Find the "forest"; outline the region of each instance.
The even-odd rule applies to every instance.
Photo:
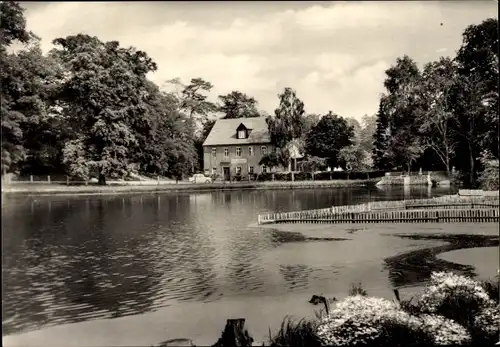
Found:
[[[0,31],[2,142],[2,174],[31,175],[61,174],[82,179],[98,178],[100,184],[106,184],[106,178],[122,178],[132,173],[182,178],[202,169],[202,144],[217,118],[266,117],[272,141],[278,150],[263,159],[263,165],[288,167],[292,157],[291,148],[298,148],[304,155],[301,165],[302,170],[315,170],[339,166],[352,171],[389,170],[443,170],[451,173],[454,166],[465,185],[473,187],[484,181],[487,173],[498,171],[498,19],[488,19],[477,25],[470,25],[463,31],[462,44],[455,57],[442,57],[437,61],[427,62],[421,70],[411,57],[403,55],[385,72],[384,91],[376,114],[362,116],[362,123],[330,111],[323,115],[307,113],[306,107],[292,87],[287,87],[278,96],[276,109],[272,116],[259,109],[257,100],[241,91],[235,90],[226,95],[219,95],[216,102],[210,101],[213,84],[197,76],[185,83],[177,78],[165,82],[172,88],[156,85],[147,76],[159,67],[147,53],[132,47],[122,47],[118,41],[103,42],[97,37],[81,34],[53,39],[54,48],[46,53],[42,52],[39,38],[28,30],[23,8],[16,2],[0,2]],[[23,49],[15,51],[11,48],[14,43],[22,43]]]

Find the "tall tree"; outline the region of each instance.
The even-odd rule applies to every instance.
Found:
[[[137,137],[139,143],[142,150],[137,152],[137,157],[136,161],[140,164],[141,171],[154,174],[171,176],[176,178],[187,174],[185,161],[195,161],[197,156],[194,150],[194,142],[188,122],[187,116],[180,112],[176,100],[175,95],[168,93],[160,92],[157,86],[149,82],[149,93],[148,97],[145,101],[146,109],[145,116],[148,116],[150,126],[145,133],[138,132]],[[185,163],[181,166],[177,165],[177,161]]]
[[[304,104],[297,96],[295,91],[291,88],[287,87],[282,94],[278,95],[280,101],[279,106],[275,111],[275,116],[266,119],[272,143],[277,147],[283,157],[284,156],[289,155],[290,143],[300,143],[299,140],[303,138],[304,132]],[[288,160],[289,166],[291,162]]]
[[[452,105],[450,103],[450,92],[456,82],[456,67],[450,58],[441,58],[439,61],[426,64],[422,76],[421,95],[424,100],[423,106],[417,114],[418,120],[425,144],[435,152],[446,168],[448,174],[450,174],[450,165],[455,151],[456,143],[456,136],[453,128],[454,120],[454,114]]]
[[[498,158],[498,92],[497,85],[499,76],[498,71],[499,56],[498,45],[498,20],[490,18],[477,25],[471,25],[466,28],[463,34],[463,41],[456,58],[458,65],[459,78],[453,98],[454,109],[457,115],[457,128],[460,138],[457,154],[463,157],[467,156],[469,160],[458,163],[462,170],[468,172],[467,184],[473,186],[477,183],[477,172],[480,165],[479,157],[482,149],[489,149],[492,155]]]
[[[376,116],[376,130],[373,136],[373,147],[372,152],[374,165],[377,169],[382,170],[392,169],[395,165],[391,161],[388,156],[389,147],[389,143],[391,132],[388,108],[387,96],[382,96]]]
[[[46,103],[49,93],[54,81],[53,77],[57,74],[47,60],[42,55],[38,45],[38,40],[35,35],[26,30],[26,21],[24,17],[24,9],[16,2],[0,2],[0,60],[2,67],[0,71],[0,89],[2,124],[2,163],[3,173],[21,170],[23,163],[30,154],[26,149],[26,141],[29,135],[30,129],[34,129],[41,120],[46,120],[48,111]],[[34,44],[18,54],[7,53],[7,47],[16,41],[25,45]],[[40,126],[34,130],[34,134],[43,132],[44,128]]]
[[[422,154],[426,148],[419,134],[420,125],[416,121],[414,115],[417,110],[421,107],[422,100],[419,91],[421,79],[421,74],[416,64],[412,59],[405,55],[404,57],[398,58],[395,65],[385,71],[387,76],[384,85],[388,93],[386,98],[388,115],[388,121],[390,132],[390,137],[388,137],[388,144],[385,154],[391,162],[395,162],[404,163],[410,173],[413,164]]]
[[[182,98],[180,101],[180,109],[186,112],[192,122],[203,122],[211,114],[217,110],[217,107],[214,103],[207,100],[208,96],[205,94],[210,92],[213,87],[211,83],[201,78],[193,78],[188,85],[185,86],[182,92]]]
[[[224,114],[223,119],[246,118],[259,117],[260,115],[256,107],[257,106],[257,102],[254,98],[247,95],[238,91],[233,91],[226,95],[220,95],[219,98],[220,102],[219,111]]]
[[[330,111],[327,115],[324,115],[315,127],[313,127],[307,136],[305,145],[306,153],[310,155],[322,158],[326,158],[329,166],[331,167],[335,167],[339,165],[339,153],[342,148],[349,146],[353,143],[354,133],[352,126],[349,126],[346,120]]]
[[[321,115],[312,113],[311,114],[307,114],[304,118],[303,125],[303,135],[307,134],[315,125],[317,125],[321,117]]]
[[[20,6],[19,2],[9,1],[2,1],[0,4],[0,50],[5,51],[7,47],[11,45],[15,41],[25,44],[37,37],[34,34],[26,29],[26,20],[24,16],[24,9]]]
[[[371,147],[367,151],[362,147],[363,135],[364,135],[362,126],[356,119],[352,118],[347,118],[346,121],[348,125],[352,128],[354,135],[351,141],[351,145],[342,148],[339,152],[339,163],[349,170],[360,171],[364,171],[370,169],[373,164],[371,157]]]
[[[146,53],[132,48],[121,48],[118,42],[114,41],[104,43],[97,38],[82,34],[55,39],[54,43],[58,47],[51,53],[60,59],[67,70],[67,77],[62,86],[60,97],[65,103],[64,108],[72,128],[77,135],[75,139],[67,143],[63,153],[65,162],[71,175],[87,177],[94,171],[98,174],[100,184],[106,184],[106,176],[125,176],[131,169],[130,158],[134,157],[134,152],[140,150],[137,133],[148,131],[150,124],[144,114],[147,109],[145,102],[149,94],[146,74],[156,70],[156,65]]]
[[[377,119],[376,115],[368,116],[370,115],[364,115],[362,119],[361,125],[360,138],[360,145],[362,149],[371,154],[373,150],[374,142],[374,135],[376,131],[377,127]]]

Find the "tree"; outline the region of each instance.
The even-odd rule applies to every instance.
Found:
[[[346,121],[348,125],[353,129],[354,136],[351,140],[352,144],[348,146],[342,148],[339,152],[339,163],[347,169],[357,171],[364,171],[370,169],[373,164],[371,158],[371,147],[366,151],[362,146],[362,136],[364,135],[362,126],[356,119],[352,118],[347,118]]]
[[[147,173],[177,177],[187,174],[186,165],[178,165],[178,161],[184,163],[186,160],[195,161],[197,157],[194,147],[194,142],[186,115],[180,112],[177,106],[175,95],[168,93],[160,92],[157,86],[149,81],[149,97],[144,101],[147,109],[144,115],[148,115],[150,126],[147,133],[138,133],[137,138],[142,150],[137,152],[137,157],[136,161],[140,163],[140,170]]]
[[[456,146],[456,135],[453,128],[454,120],[454,114],[452,105],[450,105],[450,92],[456,82],[456,67],[450,58],[441,58],[439,61],[426,64],[424,68],[422,79],[421,94],[424,100],[425,107],[422,108],[417,116],[419,117],[420,131],[423,135],[424,143],[436,153],[446,168],[448,175],[450,174],[450,165]]]
[[[26,23],[22,9],[17,2],[1,2],[0,7],[0,58],[2,65],[0,72],[0,89],[2,124],[2,161],[3,173],[21,170],[26,159],[33,160],[40,152],[40,146],[48,147],[58,141],[47,132],[52,122],[49,116],[50,111],[48,103],[58,75],[57,64],[42,56],[38,43],[38,38],[32,33],[26,30]],[[15,40],[23,44],[27,49],[15,54],[8,54],[6,50]],[[30,48],[26,44],[31,44]],[[39,153],[34,153],[37,149]]]
[[[259,117],[260,115],[256,107],[257,106],[257,102],[254,98],[247,95],[238,91],[233,91],[226,95],[220,95],[219,98],[221,103],[218,110],[224,114],[223,119],[246,118]]]
[[[480,153],[485,146],[487,148],[485,139],[492,126],[486,120],[485,114],[488,112],[488,105],[483,104],[483,90],[482,83],[479,76],[476,74],[471,76],[467,76],[459,75],[451,96],[455,114],[454,123],[454,129],[457,134],[456,156],[459,158],[468,158],[468,160],[457,160],[456,164],[461,171],[467,173],[465,182],[466,186],[474,187],[478,184],[477,179],[478,168],[480,164],[479,159]]]
[[[389,141],[391,134],[391,130],[389,121],[388,106],[387,96],[382,96],[379,104],[379,108],[376,117],[376,130],[373,136],[373,148],[372,152],[374,161],[374,165],[377,169],[382,170],[392,169],[394,166],[389,159],[387,154],[389,146]]]
[[[327,159],[327,162],[330,167],[336,167],[339,163],[339,152],[343,147],[351,145],[354,136],[354,132],[352,127],[348,125],[346,120],[330,111],[327,115],[323,116],[316,126],[314,126],[308,134],[306,140],[305,151],[310,155]]]
[[[364,115],[362,119],[360,135],[359,134],[360,145],[362,149],[371,154],[373,150],[374,142],[374,135],[377,129],[377,119],[376,115],[370,116]]]
[[[385,151],[382,155],[386,157],[389,162],[404,163],[410,173],[412,164],[421,156],[425,149],[425,145],[419,133],[420,125],[415,117],[415,113],[419,111],[422,106],[422,101],[420,89],[421,77],[420,72],[416,64],[412,59],[405,55],[405,56],[396,60],[396,64],[390,67],[386,72],[387,77],[384,83],[384,85],[388,93],[384,101],[384,111],[388,117],[387,122],[388,126],[385,130],[387,135],[387,142]]]
[[[279,106],[275,111],[275,116],[266,119],[272,143],[275,145],[283,156],[289,156],[288,150],[291,142],[302,138],[304,134],[304,103],[296,96],[296,92],[292,89],[287,87],[282,94],[278,95],[280,102]],[[287,165],[290,166],[290,162],[289,159]]]
[[[347,121],[348,126],[352,127],[354,133],[354,137],[359,140],[359,138],[361,130],[361,126],[359,122],[354,118],[346,118],[346,123]]]
[[[149,118],[144,114],[147,110],[146,103],[149,93],[146,74],[156,70],[156,65],[146,53],[132,48],[121,48],[118,42],[114,41],[103,43],[98,38],[82,34],[55,39],[54,44],[58,46],[51,54],[60,60],[67,70],[67,77],[61,87],[60,99],[64,102],[65,113],[76,136],[73,140],[68,141],[64,150],[64,161],[70,174],[87,177],[95,171],[98,175],[100,184],[106,184],[106,176],[124,176],[132,169],[130,160],[140,148],[137,137],[137,133],[145,133],[150,130]]]
[[[203,124],[206,122],[209,116],[217,111],[217,105],[209,100],[207,94],[212,90],[213,86],[211,83],[201,78],[192,78],[189,85],[185,85],[178,79],[174,79],[167,82],[173,84],[183,91],[177,95],[180,110],[188,116],[192,137],[195,138],[195,144],[197,152],[202,155],[202,143],[200,143],[200,131],[202,131]],[[191,161],[191,171],[195,172],[195,161]]]
[[[180,101],[180,108],[187,113],[191,122],[203,122],[209,115],[217,110],[217,106],[213,103],[207,100],[207,95],[203,94],[210,92],[213,87],[211,83],[201,78],[192,78],[190,84],[186,85],[182,92],[182,98]]]
[[[259,165],[268,167],[271,169],[278,166],[283,165],[283,163],[281,159],[276,152],[272,152],[263,156],[259,162]]]
[[[313,114],[315,113],[311,114],[307,114],[304,118],[303,123],[303,135],[307,134],[315,125],[317,125],[321,117],[319,114]]]
[[[481,153],[480,160],[484,169],[479,176],[479,180],[483,189],[490,190],[497,190],[498,192],[499,186],[499,160],[491,154],[488,150],[485,150]]]
[[[466,184],[474,186],[476,182],[478,168],[481,164],[478,158],[482,149],[488,149],[492,155],[498,158],[498,91],[497,87],[499,55],[498,48],[498,20],[490,18],[477,25],[471,25],[466,28],[463,34],[463,41],[456,58],[459,75],[452,100],[457,118],[457,130],[459,134],[459,143],[457,147],[457,155],[470,159],[456,164],[469,173]]]
[[[327,160],[324,158],[322,158],[314,156],[308,156],[301,162],[302,170],[304,171],[313,173],[319,170],[323,170],[327,168]]]
[[[206,119],[203,123],[202,127],[201,134],[195,137],[194,144],[198,158],[198,166],[199,168],[203,168],[203,155],[204,157],[203,150],[203,144],[214,126],[216,121],[215,119]]]
[[[18,2],[10,1],[2,1],[0,4],[0,50],[4,52],[8,46],[10,46],[14,41],[18,41],[21,43],[26,44],[36,37],[32,32],[26,30],[26,20],[24,16],[24,9],[20,6]]]

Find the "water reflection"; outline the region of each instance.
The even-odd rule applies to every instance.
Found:
[[[350,242],[339,238],[308,239],[299,234],[281,234],[249,227],[259,213],[289,211],[379,200],[396,199],[405,195],[402,189],[323,189],[288,191],[243,191],[169,195],[130,195],[91,197],[11,197],[2,203],[2,318],[4,334],[51,325],[101,318],[113,318],[156,310],[161,307],[184,301],[213,302],[225,296],[254,295],[283,295],[291,291],[304,290],[317,285],[331,277],[336,268],[334,263],[318,266],[300,263],[303,259],[284,264],[270,255],[283,244],[314,241]],[[411,197],[426,197],[427,189],[411,189]],[[449,191],[441,190],[432,192],[441,196]]]

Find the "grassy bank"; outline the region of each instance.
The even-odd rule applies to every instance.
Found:
[[[124,185],[113,185],[101,186],[97,185],[79,186],[71,186],[52,184],[15,184],[7,186],[2,185],[2,193],[7,194],[46,195],[82,195],[105,194],[146,193],[181,192],[187,191],[202,192],[235,190],[272,189],[305,189],[328,188],[361,187],[372,186],[376,183],[376,179],[364,180],[342,180],[320,181],[276,182],[243,182],[200,184],[173,183],[169,184],[134,185],[130,184]]]
[[[285,318],[278,332],[269,334],[268,346],[365,346],[369,347],[394,346],[438,346],[442,345],[491,346],[498,342],[500,329],[498,322],[500,318],[499,293],[499,279],[487,281],[478,281],[448,272],[434,272],[431,277],[431,281],[423,291],[409,300],[401,300],[398,291],[394,291],[395,297],[393,301],[369,296],[360,284],[352,285],[349,296],[341,301],[314,295],[309,302],[326,306],[316,314],[316,319],[295,321]],[[234,345],[237,338],[241,346],[250,346],[253,340],[240,324],[237,334],[229,334],[225,330],[220,340],[213,346]]]

